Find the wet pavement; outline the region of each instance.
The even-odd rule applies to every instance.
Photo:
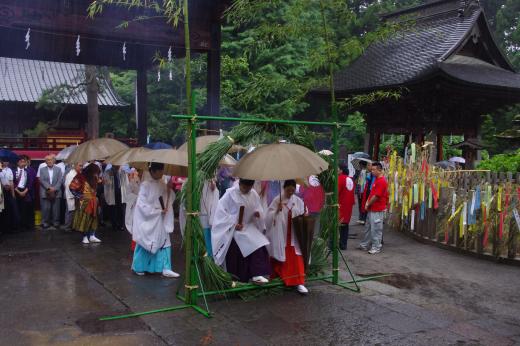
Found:
[[[403,345],[520,345],[520,268],[472,258],[420,243],[396,232],[386,230],[384,251],[374,256],[355,249],[359,240],[350,240],[346,255],[352,270],[360,276],[389,272],[392,276],[360,283],[361,294],[322,282],[309,283],[310,294],[303,297],[290,289],[246,302],[236,297],[207,302],[215,317],[208,319],[191,310],[175,311],[116,321],[99,322],[98,317],[150,310],[182,304],[175,296],[181,281],[153,275],[140,277],[131,273],[130,235],[106,229],[98,232],[103,244],[82,246],[80,234],[66,234],[61,231],[24,233],[2,236],[0,244],[0,272],[2,293],[0,297],[0,345]],[[179,236],[174,235],[173,270],[183,268]],[[351,225],[351,232],[361,235],[362,227]],[[341,278],[348,278],[342,264]]]

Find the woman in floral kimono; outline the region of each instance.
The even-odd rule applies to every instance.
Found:
[[[76,175],[70,184],[69,189],[75,197],[77,201],[76,209],[73,222],[73,227],[74,229],[83,233],[82,244],[97,243],[102,242],[95,236],[95,232],[97,229],[99,220],[97,211],[98,209],[98,200],[96,196],[96,192],[98,184],[100,181],[100,168],[95,164],[88,164],[83,170],[81,174]]]

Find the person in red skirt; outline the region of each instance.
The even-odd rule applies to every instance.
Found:
[[[292,229],[292,218],[299,216],[305,213],[304,201],[294,194],[296,189],[296,184],[295,180],[285,180],[282,196],[275,197],[268,210],[266,220],[266,235],[270,242],[267,246],[271,259],[273,270],[272,278],[280,277],[286,286],[295,287],[298,292],[302,294],[308,294],[308,289],[304,286],[305,278],[304,262],[298,241]]]
[[[347,250],[347,243],[349,235],[349,225],[352,213],[353,206],[355,203],[355,185],[353,179],[349,175],[348,165],[345,163],[340,164],[340,173],[338,177],[338,192],[339,212],[340,234],[340,241],[339,246],[341,250]]]

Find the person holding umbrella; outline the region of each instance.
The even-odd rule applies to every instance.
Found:
[[[296,185],[296,180],[286,180],[283,185],[283,191],[282,195],[275,198],[270,205],[266,217],[266,235],[270,242],[267,248],[270,255],[273,269],[274,277],[280,277],[286,286],[295,287],[298,292],[302,294],[308,294],[308,289],[304,286],[305,280],[305,270],[304,261],[300,247],[294,233],[292,219],[306,213],[304,203],[302,199],[295,195]]]

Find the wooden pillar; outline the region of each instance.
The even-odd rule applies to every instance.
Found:
[[[368,141],[366,141],[367,144],[365,148],[365,152],[371,157],[373,157],[374,141],[374,133],[371,128],[368,131]]]
[[[406,151],[407,146],[410,144],[411,138],[411,134],[409,133],[405,133],[404,135],[403,148],[402,147],[403,156]]]
[[[376,132],[374,138],[374,148],[372,158],[374,160],[379,160],[380,144],[381,138],[381,134],[380,132]]]
[[[148,132],[147,129],[147,72],[146,68],[142,67],[137,70],[136,93],[137,130],[138,136],[138,144],[142,145],[146,144]]]
[[[438,133],[437,132],[436,140],[437,154],[437,158],[436,156],[437,162],[444,160],[443,159],[443,138],[442,134]]]
[[[207,54],[207,105],[206,109],[207,115],[220,115],[220,102],[221,82],[220,78],[221,64],[221,53],[220,49],[221,45],[221,25],[219,21],[212,23],[211,34],[211,48]],[[208,129],[217,130],[221,127],[220,122],[216,121],[210,121],[208,124]]]

